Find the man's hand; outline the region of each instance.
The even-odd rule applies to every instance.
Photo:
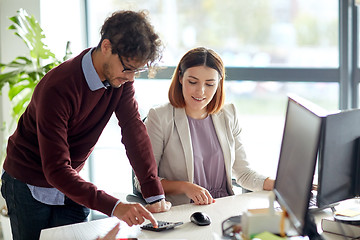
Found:
[[[130,226],[142,224],[147,218],[156,228],[157,225],[158,227],[157,222],[151,213],[139,203],[122,203],[120,202],[116,207],[113,214],[115,216],[121,220],[125,222]]]
[[[151,204],[145,205],[146,209],[153,213],[156,213],[169,211],[172,205],[170,202],[165,201],[165,199],[162,199],[161,201]]]

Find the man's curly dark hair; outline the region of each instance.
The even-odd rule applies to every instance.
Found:
[[[162,56],[163,45],[157,33],[156,34],[153,27],[150,23],[147,12],[143,11],[136,12],[127,10],[125,11],[121,11],[115,12],[105,20],[101,30],[101,39],[97,48],[99,49],[103,40],[107,39],[111,42],[113,54],[117,54],[125,58],[136,59],[137,61],[146,63],[150,68],[155,62],[160,60]]]

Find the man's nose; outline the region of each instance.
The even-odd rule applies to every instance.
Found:
[[[135,76],[136,74],[132,72],[128,73],[126,73],[126,76],[127,82],[133,82],[135,78]]]

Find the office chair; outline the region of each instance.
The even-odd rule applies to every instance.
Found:
[[[132,172],[132,181],[133,193],[126,196],[126,200],[129,202],[136,202],[141,204],[145,206],[147,204],[142,195],[137,189],[135,186],[135,182],[134,179],[135,175],[133,169]]]
[[[247,193],[252,192],[252,191],[245,188],[238,184],[235,179],[232,179],[232,184],[233,186],[241,188],[242,193]]]
[[[140,203],[145,206],[147,204],[142,195],[137,189],[135,186],[135,182],[134,180],[135,174],[133,168],[132,171],[132,183],[133,193],[126,196],[126,200],[129,202],[135,202]],[[146,115],[142,120],[144,123],[146,119],[148,117]]]

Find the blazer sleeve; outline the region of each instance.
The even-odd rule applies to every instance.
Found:
[[[163,153],[164,145],[164,132],[163,132],[161,119],[156,110],[154,109],[150,109],[148,116],[145,122],[146,127],[149,135],[153,150],[155,159],[158,166]]]
[[[241,137],[241,132],[242,130],[239,124],[235,106],[232,104],[229,105],[229,110],[227,114],[230,119],[229,123],[234,142],[235,148],[235,157],[232,169],[233,178],[235,178],[236,182],[246,189],[253,191],[259,191],[263,190],[263,186],[264,182],[267,177],[260,174],[250,168],[249,163],[247,159],[244,146]]]

